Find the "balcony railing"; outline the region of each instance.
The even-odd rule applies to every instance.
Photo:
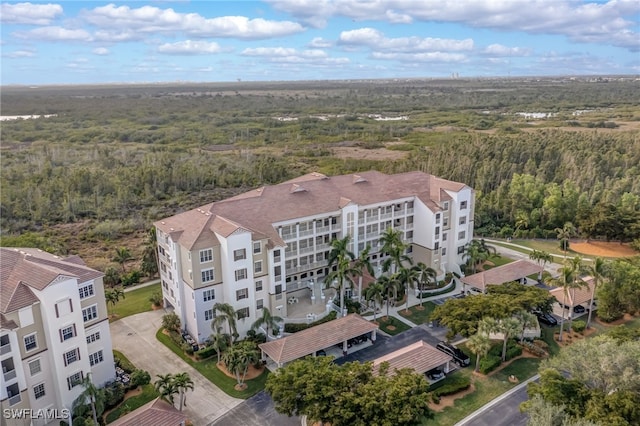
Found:
[[[18,394],[14,396],[13,396],[8,399],[9,403],[9,406],[12,406],[17,404],[21,402],[21,396],[22,395]]]
[[[3,355],[8,353],[11,352],[11,347],[10,343],[8,343],[1,346],[0,347],[0,354]]]
[[[308,235],[313,235],[313,229],[309,229],[311,230],[300,231],[299,233],[299,237],[310,236]]]
[[[330,227],[328,226],[323,226],[321,227],[316,227],[316,233],[319,234],[324,233],[328,233],[330,231]]]
[[[10,380],[14,379],[16,376],[16,372],[15,367],[13,370],[6,372],[3,374],[5,382],[7,382]]]

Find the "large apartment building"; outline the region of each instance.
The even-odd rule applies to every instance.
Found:
[[[101,272],[88,268],[78,256],[61,258],[36,249],[18,248],[0,248],[0,360],[3,375],[0,390],[0,400],[3,416],[3,424],[39,425],[51,422],[58,424],[59,420],[47,418],[56,409],[59,416],[63,410],[71,408],[73,402],[84,389],[80,384],[87,373],[98,387],[115,378],[114,361]],[[6,413],[23,413],[23,419],[6,419]],[[44,410],[51,410],[45,415]]]
[[[210,337],[214,303],[230,303],[238,313],[238,332],[243,335],[265,307],[281,316],[287,317],[287,294],[306,286],[311,280],[320,281],[329,273],[327,261],[331,240],[349,235],[351,240],[350,250],[357,255],[367,246],[371,246],[370,260],[374,266],[380,265],[384,253],[380,253],[379,237],[390,226],[401,231],[413,260],[423,262],[437,270],[441,276],[448,271],[459,271],[465,245],[473,238],[474,191],[465,184],[449,181],[421,172],[414,172],[392,175],[370,171],[357,174],[328,177],[319,173],[311,173],[280,184],[261,187],[234,197],[200,207],[156,222],[160,270],[165,304],[173,306],[185,329],[200,342]]]

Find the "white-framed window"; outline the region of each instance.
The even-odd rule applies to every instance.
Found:
[[[30,351],[32,350],[37,349],[37,343],[36,334],[34,333],[24,337],[25,352],[26,351]]]
[[[205,320],[208,321],[213,320],[215,316],[214,315],[214,310],[212,309],[208,309],[210,310],[205,310],[204,313]]]
[[[75,362],[79,360],[80,356],[79,349],[77,348],[63,354],[63,357],[65,366],[66,366]]]
[[[98,317],[97,310],[97,305],[92,305],[82,310],[83,318],[84,322],[90,321]]]
[[[212,261],[213,257],[213,250],[211,249],[204,249],[199,251],[199,252],[200,263],[203,263]]]
[[[464,239],[466,235],[466,231],[460,231],[458,235],[458,239],[461,240],[459,239]]]
[[[33,389],[35,399],[38,399],[45,396],[45,390],[44,383],[40,383],[40,384],[34,386]]]
[[[62,342],[72,338],[76,336],[76,331],[75,324],[71,325],[63,328],[59,330],[60,337]]]
[[[239,300],[243,299],[248,298],[248,290],[249,289],[245,288],[236,291],[236,299]]]
[[[457,254],[463,254],[465,250],[464,247],[465,246],[459,246],[457,249]]]
[[[90,365],[93,366],[103,361],[103,352],[104,351],[100,350],[90,355],[89,356]]]
[[[466,216],[463,216],[459,218],[459,225],[463,225],[466,224]]]
[[[440,214],[436,214],[435,217],[436,224],[440,224],[441,216]]]
[[[262,280],[259,280],[255,282],[255,290],[256,292],[264,290],[263,289],[263,284]]]
[[[237,318],[240,319],[248,318],[249,316],[249,309],[250,308],[247,307],[237,310]]]
[[[468,209],[467,208],[467,201],[462,201],[460,204],[460,210]]]
[[[210,289],[208,290],[204,290],[203,295],[203,301],[207,302],[208,301],[213,300],[215,297],[215,291],[214,289]]]
[[[201,279],[203,283],[214,281],[215,277],[214,270],[213,268],[209,268],[201,271]]]
[[[436,227],[435,228],[435,238],[439,238],[440,232],[440,227],[438,226]]]
[[[235,271],[235,280],[238,281],[242,280],[247,278],[247,270],[248,269],[244,268]]]
[[[443,210],[448,211],[449,207],[449,203],[448,202],[444,202]]]
[[[443,227],[445,227],[445,228],[449,226],[449,221],[448,217],[445,217],[443,220]]]
[[[233,255],[234,253],[234,261],[237,261],[246,259],[246,249],[242,248],[244,249],[240,249],[234,250]]]
[[[444,246],[441,251],[441,255],[443,256],[446,255],[446,249]]]
[[[261,242],[259,241],[253,243],[253,253],[256,254],[261,254],[262,251]]]
[[[259,261],[254,262],[254,273],[261,273],[263,269],[262,266],[262,262],[261,260]]]
[[[440,247],[439,242],[435,242],[434,249],[434,250],[438,250]]]
[[[442,239],[443,243],[445,241],[447,241],[447,233],[443,233],[442,235]]]
[[[82,383],[83,377],[83,372],[81,371],[75,373],[70,376],[67,377],[67,381],[68,389],[70,390],[74,387]]]
[[[28,364],[31,377],[32,376],[36,375],[42,371],[40,359],[35,359],[37,360],[30,361]]]
[[[263,299],[258,299],[256,302],[256,309],[258,310],[263,309],[264,305],[264,303]]]
[[[87,285],[79,288],[79,291],[80,299],[86,299],[84,298],[90,297],[94,295],[94,289],[93,284],[89,284]]]
[[[86,336],[86,340],[87,344],[93,343],[94,342],[98,340],[100,340],[100,333],[98,330],[97,332],[90,334]]]

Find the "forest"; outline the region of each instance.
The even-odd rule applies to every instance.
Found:
[[[555,229],[571,221],[583,238],[629,241],[640,239],[640,82],[631,78],[611,79],[566,78],[461,80],[385,80],[94,86],[2,87],[2,115],[54,115],[46,117],[2,121],[0,223],[3,245],[23,244],[28,240],[60,252],[81,252],[101,240],[115,246],[133,234],[142,234],[154,220],[265,184],[273,184],[314,170],[331,175],[374,169],[388,173],[419,170],[467,184],[477,190],[476,233],[486,236],[555,238]],[[80,224],[73,243],[69,234],[69,224]]]

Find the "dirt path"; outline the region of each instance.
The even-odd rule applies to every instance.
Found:
[[[591,242],[570,242],[570,249],[572,250],[586,255],[608,257],[626,257],[638,255],[639,253],[631,248],[628,244],[624,244],[617,242],[589,241]]]

